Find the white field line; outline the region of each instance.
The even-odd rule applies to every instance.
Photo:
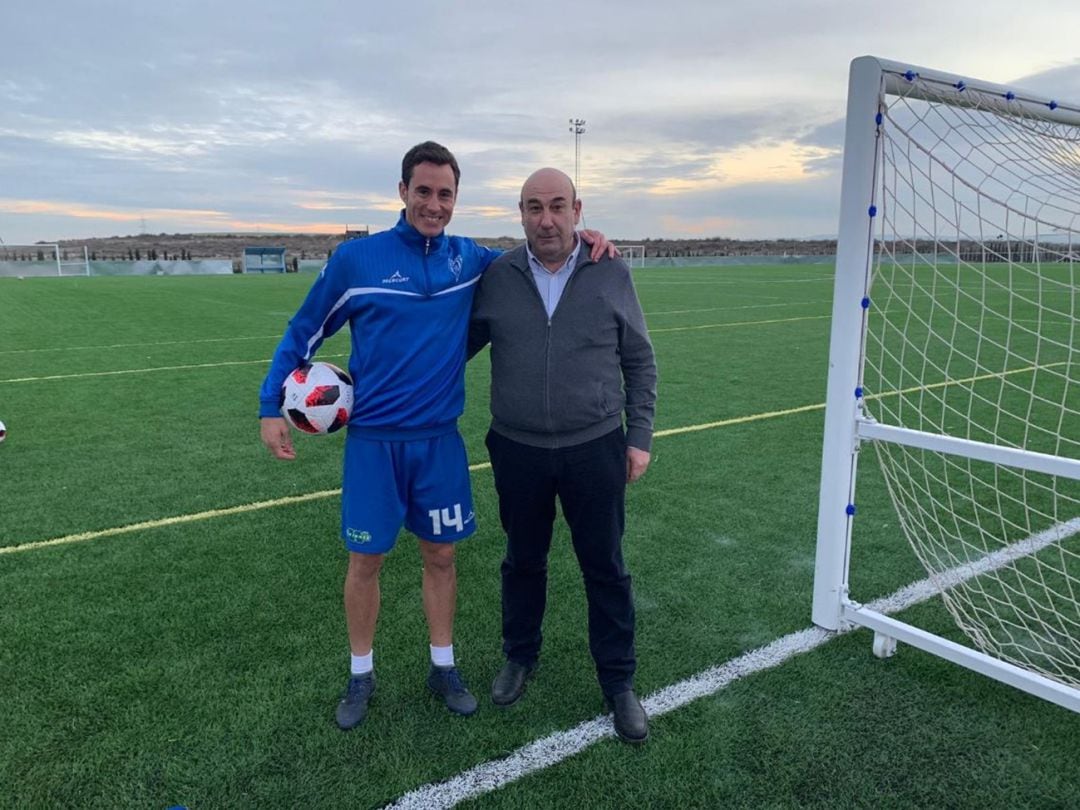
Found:
[[[460,802],[495,790],[528,775],[562,762],[603,739],[615,736],[610,715],[602,715],[528,744],[502,759],[485,762],[443,782],[429,784],[413,790],[386,806],[386,810],[434,810],[453,807]],[[656,718],[701,698],[715,694],[740,679],[779,666],[797,655],[816,649],[832,639],[858,628],[849,626],[835,632],[812,626],[788,635],[649,695],[642,702],[648,716]],[[936,578],[947,588],[977,575],[998,569],[1080,530],[1080,517],[1063,524],[1059,524],[977,561],[943,572]],[[934,581],[923,579],[865,606],[885,615],[901,612],[940,593]]]
[[[123,348],[139,348],[161,346],[182,345],[224,342],[237,342],[257,340],[272,340],[281,338],[281,332],[275,335],[261,336],[231,337],[160,341],[87,346],[83,345],[45,348],[35,348],[0,350],[0,355],[67,351],[97,350]]]
[[[183,340],[173,340],[97,345],[83,345],[0,350],[0,355],[79,351],[127,348],[136,348],[203,344],[271,340],[278,340],[282,337],[280,332],[272,335],[224,337]],[[719,307],[651,312],[644,313],[646,317],[655,316],[698,313],[702,312],[733,311],[824,304],[830,304],[828,300],[764,304],[753,304],[731,307]]]
[[[685,285],[722,286],[747,285],[747,279],[699,280],[653,279],[635,278],[634,283],[636,287],[660,285]],[[834,279],[832,274],[827,276],[791,279],[755,279],[751,283],[755,285],[774,284],[795,284],[827,282],[832,283]]]
[[[30,541],[12,546],[0,547],[0,554],[11,553],[87,541],[96,539],[214,518],[340,495],[339,488],[305,494],[210,510],[198,513],[168,517],[117,527],[68,535],[44,540]],[[713,422],[662,430],[654,433],[654,438],[659,438],[763,420],[824,409],[825,403],[816,404],[726,419]],[[490,462],[469,465],[469,470],[473,472],[490,468]]]
[[[567,730],[555,733],[521,747],[504,759],[488,761],[463,772],[445,782],[428,784],[413,790],[386,806],[386,810],[436,810],[453,807],[460,802],[493,791],[528,775],[557,764],[579,753],[599,741],[615,735],[610,716],[598,716]],[[778,666],[797,654],[815,649],[833,637],[834,633],[813,627],[789,635],[650,695],[642,701],[646,712],[653,719],[697,699],[714,693],[743,677]]]
[[[109,537],[250,512],[270,508],[339,496],[341,492],[341,488],[336,488],[252,503],[157,519],[105,529],[71,534],[50,539],[27,542],[12,546],[0,547],[0,555],[89,541]],[[490,463],[486,462],[469,466],[470,472],[490,468]]]
[[[820,300],[818,301],[806,301],[763,304],[753,304],[731,307],[717,307],[663,311],[650,311],[644,313],[646,318],[656,316],[699,313],[706,312],[748,310],[770,308],[830,304],[829,300]]]
[[[73,534],[45,540],[31,541],[12,546],[0,546],[0,554],[10,553],[67,544],[190,522],[280,506],[290,503],[340,495],[340,489],[298,495],[196,513],[169,517],[101,530]],[[658,431],[654,432],[654,439],[764,420],[825,409],[825,402],[737,417],[705,423]],[[1037,367],[1027,367],[1007,372],[984,375],[961,380],[949,381],[868,396],[868,400],[943,387],[952,384],[960,384],[1032,371]],[[489,462],[470,465],[469,469],[473,472],[490,468]],[[1054,363],[1042,368],[1064,364]]]
[[[653,435],[655,439],[668,436],[700,431],[763,420],[818,410],[824,410],[825,402],[798,407],[731,418],[707,423],[657,431]]]
[[[236,361],[225,361],[213,363],[192,364],[160,367],[125,369],[67,374],[49,375],[32,377],[1,379],[0,383],[20,383],[50,381],[83,378],[137,374],[171,371],[199,369],[258,364],[267,364],[267,359]]]
[[[897,293],[896,297],[935,298],[941,299],[948,298],[954,298],[960,292],[966,297],[962,300],[969,304],[982,303],[984,290],[981,286],[959,287],[950,284],[948,293],[942,292],[936,294],[927,290],[926,284],[914,287],[909,283],[903,284],[893,284],[882,289]],[[1054,292],[1046,286],[1026,286],[1004,285],[999,283],[994,287],[989,288],[989,292],[1006,293],[1040,293]],[[1069,284],[1064,282],[1049,280],[1047,284],[1057,284],[1061,292],[1067,292],[1071,289]]]
[[[746,423],[824,409],[827,403],[818,403],[791,408],[737,417],[695,425],[658,431],[654,432],[654,438],[693,432]],[[1069,361],[1061,361],[1038,366],[1030,366],[1005,372],[997,372],[961,379],[944,381],[923,386],[914,386],[900,390],[868,395],[866,400],[876,400],[899,395],[938,389],[952,385],[965,384],[996,378],[1002,378],[1010,375],[1028,373],[1038,370],[1051,368],[1065,364]]]
[[[648,330],[650,335],[663,333],[687,331],[722,328],[788,323],[811,320],[818,320],[832,318],[828,313],[824,315],[806,316],[778,319],[770,319],[754,321],[732,322],[681,327],[661,328],[652,328]]]
[[[1056,524],[1036,534],[1012,544],[996,550],[976,560],[966,562],[953,568],[932,575],[929,579],[922,582],[932,582],[927,587],[931,590],[931,594],[953,587],[977,576],[1002,568],[1022,558],[1033,556],[1048,546],[1068,538],[1080,531],[1080,516],[1065,522]]]
[[[268,365],[270,361],[269,357],[265,359],[238,361],[226,361],[211,363],[115,370],[20,378],[0,379],[0,384],[9,383],[19,383],[49,381],[108,376],[161,372],[259,364]],[[326,359],[349,357],[348,353],[342,354],[324,354],[319,357]]]
[[[17,378],[0,379],[0,384],[9,384],[63,380],[146,373],[200,369],[234,366],[262,364],[270,364],[270,358],[266,359],[195,364],[76,373]],[[778,324],[809,320],[818,320],[832,317],[829,315],[817,315],[800,317],[754,321],[735,322],[671,328],[650,329],[650,334],[720,328]],[[324,359],[348,357],[348,353],[319,355]]]
[[[1064,325],[1075,326],[1075,320],[1055,320],[1047,318],[1012,318],[1011,320],[1016,323],[1030,323],[1052,325]]]
[[[172,340],[92,345],[83,345],[13,349],[0,350],[0,355],[7,355],[54,352],[97,351],[108,349],[154,347],[270,340],[280,340],[281,332],[272,335],[256,336],[242,336],[180,340]],[[685,314],[703,312],[747,310],[815,304],[829,304],[829,300],[803,302],[790,302],[767,304],[751,304],[739,306],[652,312],[646,312],[645,316]],[[2,380],[1,382],[11,382],[15,380]]]
[[[125,534],[249,512],[266,508],[298,503],[339,495],[342,490],[338,489],[313,492],[295,496],[288,496],[268,501],[264,501],[153,520],[101,530],[78,533],[41,541],[35,541],[12,546],[0,547],[0,554],[13,553],[29,550],[70,544],[112,536]]]

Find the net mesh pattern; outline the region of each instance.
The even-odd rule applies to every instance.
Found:
[[[1071,459],[1080,459],[1080,231],[1080,128],[1040,118],[1034,108],[997,94],[915,79],[908,94],[882,96],[878,143],[875,246],[863,349],[863,411],[880,423]],[[982,652],[1080,688],[1080,482],[1070,479],[877,440],[873,444],[905,535],[930,576],[940,585],[946,606],[962,630]]]

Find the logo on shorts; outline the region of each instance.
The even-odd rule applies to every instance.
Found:
[[[350,527],[346,529],[346,537],[349,542],[361,544],[368,543],[372,540],[372,536],[368,531],[355,529]]]
[[[395,270],[391,276],[382,279],[382,284],[392,284],[405,283],[409,281],[409,276],[402,276],[398,270]]]

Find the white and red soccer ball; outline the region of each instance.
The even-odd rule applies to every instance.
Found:
[[[0,442],[2,442],[6,437],[7,432],[4,423],[0,420]]]
[[[354,397],[352,380],[346,372],[330,363],[316,362],[300,366],[287,376],[282,386],[282,415],[297,430],[310,434],[321,435],[335,432],[347,424],[353,407]]]

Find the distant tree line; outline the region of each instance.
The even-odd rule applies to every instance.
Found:
[[[105,252],[91,251],[90,256],[91,261],[101,260],[106,261],[142,261],[144,257],[143,251],[136,247],[119,253],[115,252]],[[148,248],[145,253],[145,259],[151,261],[189,261],[193,260],[191,252],[185,249],[171,253],[166,250],[160,251],[156,248]]]
[[[297,255],[301,261],[329,258],[341,239],[340,235],[304,234],[253,235],[249,234],[161,234],[140,239],[133,237],[116,237],[86,240],[92,261],[116,261],[193,261],[196,253],[201,258],[235,258],[239,252],[238,243],[286,246],[290,262]],[[836,239],[734,239],[722,237],[628,239],[614,238],[614,243],[643,245],[645,258],[775,256],[833,256],[836,252]],[[968,240],[917,240],[903,239],[875,240],[875,250],[900,255],[954,255],[963,261],[1028,262],[1040,259],[1054,260],[1070,255],[1068,246],[1048,244],[999,236],[983,242]],[[7,249],[0,244],[0,257],[8,261],[49,261],[54,258],[51,250],[30,246]],[[481,238],[476,241],[484,245],[506,249],[522,244],[520,238],[509,237]],[[70,249],[74,257],[81,258],[83,244],[70,240],[60,250]]]
[[[13,250],[5,248],[0,248],[0,261],[46,261],[46,257],[43,250],[32,251],[22,250]],[[54,254],[49,256],[49,260],[53,260]]]

